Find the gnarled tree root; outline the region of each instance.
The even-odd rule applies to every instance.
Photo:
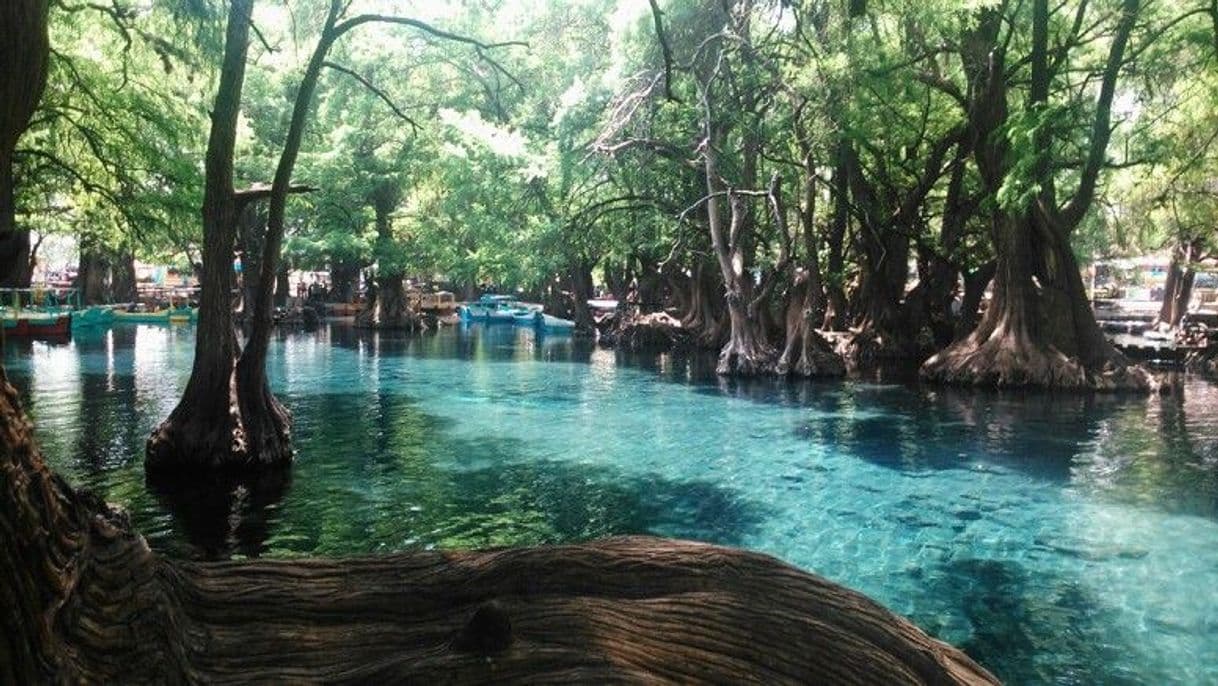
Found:
[[[120,513],[73,489],[47,469],[31,440],[29,427],[0,371],[0,601],[0,683],[87,682],[196,682],[549,683],[638,681],[872,684],[987,684],[996,680],[960,651],[938,641],[859,594],[759,554],[696,543],[649,538],[616,538],[589,544],[470,552],[419,552],[353,559],[191,563],[158,559]]]
[[[601,336],[601,343],[622,350],[637,352],[659,352],[688,347],[692,340],[692,333],[677,320],[665,313],[659,312],[639,315],[619,313],[609,330]]]
[[[1006,336],[992,335],[979,343],[975,336],[960,341],[927,360],[919,370],[923,381],[940,384],[1000,388],[1033,388],[1080,391],[1127,391],[1152,392],[1160,389],[1156,377],[1143,368],[1133,364],[1116,352],[1100,364],[1087,367],[1078,359],[1064,354],[1051,345],[1038,343],[1021,336]]]

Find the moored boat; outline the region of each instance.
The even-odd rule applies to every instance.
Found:
[[[134,311],[119,309],[113,311],[113,321],[124,323],[145,323],[152,324],[185,323],[197,320],[197,309],[193,308],[183,307],[179,308],[166,308],[149,311]]]
[[[102,326],[106,326],[113,322],[114,318],[113,308],[105,306],[94,306],[79,310],[72,311],[71,327]]]
[[[6,336],[49,338],[70,336],[71,318],[71,313],[46,313],[23,311],[13,312],[8,310],[0,319],[0,323]]]
[[[536,312],[531,325],[540,330],[553,332],[564,331],[570,331],[574,329],[575,325],[574,321],[558,317],[540,312]]]
[[[540,312],[543,306],[531,303],[522,303],[515,300],[511,296],[486,294],[477,301],[472,303],[465,303],[458,307],[458,313],[462,321],[471,322],[502,323],[515,323],[518,314],[523,315],[534,312]]]

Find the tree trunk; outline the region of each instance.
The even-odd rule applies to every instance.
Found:
[[[1179,328],[1191,300],[1196,273],[1193,263],[1199,250],[1198,240],[1178,243],[1174,249],[1165,284],[1163,299],[1159,313],[1154,323],[1155,327],[1161,330],[1173,331]]]
[[[994,281],[994,298],[974,333],[926,361],[921,370],[923,378],[931,382],[1003,387],[1032,387],[1086,390],[1151,390],[1158,387],[1157,379],[1128,360],[1107,341],[1096,322],[1069,239],[1090,204],[1108,140],[1110,108],[1124,49],[1137,17],[1138,0],[1124,0],[1100,89],[1086,166],[1074,196],[1063,209],[1058,209],[1044,133],[1033,141],[1039,154],[1034,172],[1039,180],[1037,196],[1022,210],[995,209],[992,227],[997,269]],[[1005,56],[999,46],[1000,10],[982,9],[977,27],[966,32],[961,53],[966,72],[972,82],[969,127],[972,147],[983,184],[994,198],[1011,171],[1008,144],[1001,132],[1008,119]],[[1048,28],[1050,13],[1048,0],[1034,0],[1029,108],[1044,106],[1048,91]]]
[[[572,299],[572,309],[575,325],[575,332],[584,335],[594,335],[597,331],[588,302],[593,296],[593,289],[592,266],[586,258],[581,258],[572,269],[570,275]]]
[[[365,307],[356,315],[355,322],[356,327],[377,329],[415,331],[422,327],[422,323],[418,315],[410,309],[408,298],[402,273],[376,276],[377,287]]]
[[[251,331],[253,304],[260,295],[260,267],[265,235],[265,222],[256,202],[248,202],[238,211],[238,239],[242,270],[241,274],[242,296],[242,324],[247,334]]]
[[[850,167],[849,142],[843,137],[838,143],[835,153],[835,162],[833,176],[833,194],[834,206],[832,220],[826,241],[828,252],[825,280],[825,285],[827,305],[822,329],[832,331],[844,331],[847,326],[847,301],[845,295],[845,265],[844,254],[845,240],[849,219],[849,181]]]
[[[145,466],[150,476],[171,476],[201,470],[247,470],[288,463],[285,434],[283,444],[266,446],[266,412],[258,413],[256,403],[249,403],[248,393],[241,393],[243,380],[237,373],[238,346],[232,314],[233,254],[237,237],[238,206],[233,186],[233,157],[249,36],[253,0],[232,0],[229,5],[225,47],[219,87],[212,113],[212,122],[205,162],[205,183],[202,213],[204,242],[199,316],[192,373],[178,405],[150,437],[147,445]],[[272,416],[282,424],[271,428],[271,433],[286,432],[286,411]],[[254,391],[256,396],[264,389],[259,384]]]
[[[792,375],[806,377],[839,377],[844,375],[846,370],[843,360],[815,327],[821,320],[816,308],[822,299],[816,291],[814,281],[804,272],[797,277],[789,298],[785,324],[786,337],[784,347],[777,363],[776,370],[779,375]]]
[[[135,302],[137,295],[137,286],[135,268],[135,259],[133,250],[128,246],[123,246],[116,254],[111,266],[111,294],[112,302]]]
[[[46,85],[49,58],[48,21],[48,0],[5,0],[0,6],[0,52],[0,288],[24,288],[29,286],[31,277],[29,230],[17,226],[13,164],[17,142],[28,126]]]
[[[694,342],[702,348],[719,350],[726,342],[727,326],[722,297],[717,294],[724,292],[721,283],[713,274],[717,269],[705,264],[700,258],[693,268],[693,273],[688,283],[687,310],[680,320],[682,327],[688,330]]]
[[[274,303],[276,307],[281,307],[286,308],[292,292],[289,275],[290,269],[288,264],[281,264],[276,273],[276,278],[274,292]]]
[[[713,195],[718,192],[717,174],[713,160],[714,155],[708,144],[706,153],[708,188],[712,197],[707,201],[713,244],[717,253],[724,278],[729,320],[729,337],[720,352],[716,370],[718,374],[732,376],[753,376],[770,374],[776,370],[777,354],[762,333],[752,305],[753,289],[752,277],[744,268],[745,264],[739,240],[729,244],[722,230],[717,199]],[[728,193],[731,218],[730,236],[741,236],[747,210],[743,196]]]
[[[111,273],[111,266],[105,250],[89,243],[82,242],[79,259],[76,285],[82,305],[86,306],[95,305],[111,301],[110,289]]]
[[[400,199],[400,190],[394,181],[387,180],[373,192],[371,199],[374,209],[377,231],[378,251],[381,255],[376,280],[377,287],[363,310],[356,316],[355,323],[357,327],[368,328],[414,331],[422,328],[422,322],[418,314],[411,310],[405,286],[405,274],[403,266],[388,257],[394,253],[394,237],[392,229],[392,213]]]
[[[400,683],[514,683],[624,682],[866,684],[995,684],[996,679],[962,652],[932,638],[864,596],[760,554],[697,543],[631,536],[584,544],[471,552],[423,551],[341,560],[262,560],[210,563],[178,562],[157,557],[125,516],[86,491],[76,491],[46,467],[13,390],[0,371],[0,602],[0,683],[284,682],[300,681]]]
[[[985,291],[992,281],[997,270],[997,264],[996,260],[990,260],[972,272],[966,272],[963,279],[964,287],[960,309],[956,316],[955,333],[955,341],[965,337],[976,328],[979,320],[980,307]]]
[[[337,261],[331,264],[331,298],[332,302],[347,303],[353,302],[355,297],[356,283],[359,273],[359,266]]]

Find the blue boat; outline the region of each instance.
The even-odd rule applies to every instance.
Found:
[[[462,321],[469,322],[502,323],[513,324],[517,322],[517,316],[525,317],[532,313],[541,311],[542,306],[534,304],[517,302],[512,296],[487,294],[482,296],[476,303],[465,303],[458,307],[458,315]]]

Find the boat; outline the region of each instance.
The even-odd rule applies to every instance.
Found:
[[[103,326],[107,326],[113,322],[114,318],[113,308],[104,306],[94,306],[79,310],[73,310],[71,318],[71,327]]]
[[[537,316],[543,312],[543,306],[539,304],[525,303],[515,303],[511,311],[513,316],[514,323],[518,325],[529,326],[533,325]]]
[[[541,311],[542,306],[537,304],[517,302],[512,296],[487,294],[482,296],[476,303],[465,303],[458,307],[458,314],[462,321],[469,322],[504,323],[510,324],[515,322],[518,314],[524,315]]]
[[[555,332],[560,331],[572,331],[575,327],[575,322],[571,320],[561,318],[541,312],[537,312],[533,315],[531,325],[538,330]]]
[[[113,311],[113,321],[124,323],[145,323],[152,324],[185,323],[197,320],[197,308],[180,307],[182,308],[166,308],[150,311],[134,311],[119,309]]]
[[[169,311],[166,307],[166,309],[148,311],[146,310],[129,310],[119,309],[114,311],[113,316],[113,321],[120,323],[167,323]]]
[[[65,337],[70,336],[71,322],[71,313],[46,313],[31,311],[15,311],[7,310],[0,319],[5,336],[48,338]]]

